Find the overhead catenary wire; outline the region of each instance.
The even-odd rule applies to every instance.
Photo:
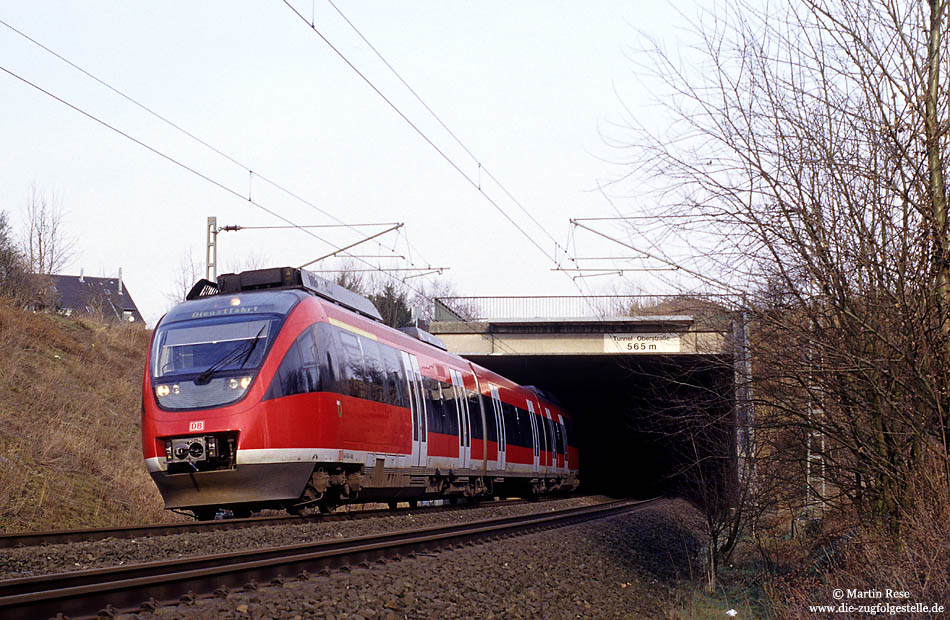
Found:
[[[316,27],[313,20],[309,21],[289,0],[282,0],[285,5],[349,67],[401,118],[461,176],[474,188],[523,236],[548,259],[558,267],[557,252],[560,248],[573,263],[573,259],[567,252],[527,211],[515,197],[487,169],[485,174],[494,181],[510,199],[524,211],[555,244],[554,256],[549,256],[546,250],[490,196],[481,187],[480,176],[483,165],[408,84],[339,9],[331,3],[333,7],[389,69],[395,74],[397,78],[462,147],[478,164],[479,178],[474,178],[468,174],[388,97]],[[581,295],[585,295],[576,279],[571,278],[572,283]]]
[[[333,214],[281,184],[255,170],[246,164],[138,100],[130,96],[41,42],[0,18],[1,25],[107,89],[166,125],[172,128],[236,166],[248,172],[248,194],[246,198],[251,199],[251,189],[255,177],[296,200],[308,206],[344,227],[354,230],[361,225],[348,224]],[[301,228],[297,226],[288,226],[288,228]],[[379,244],[380,249],[387,247]]]
[[[250,204],[295,228],[300,228],[293,221],[250,197],[190,166],[88,112],[1,65],[0,71],[31,87],[100,125],[114,132],[167,161],[224,191]],[[300,229],[305,233],[339,251],[339,246],[307,229]],[[380,271],[385,274],[385,270],[362,259],[355,259],[376,271]],[[427,297],[424,293],[413,287],[406,285],[420,296]],[[393,275],[389,275],[395,280],[400,280]]]
[[[0,64],[0,71],[25,84],[105,128],[136,144],[170,163],[231,195],[250,204],[295,228],[331,247],[339,249],[337,245],[309,230],[302,228],[296,223],[258,201],[192,167],[126,132],[5,67]],[[367,271],[379,272],[392,280],[400,283],[422,298],[434,303],[436,299],[407,282],[408,277],[399,278],[388,270],[360,258],[350,256],[359,262],[370,267]],[[434,268],[440,274],[447,268]],[[508,345],[498,344],[513,352]],[[425,270],[433,270],[432,266],[426,265]],[[342,223],[337,217],[331,216],[335,220]],[[418,271],[418,267],[410,270]]]
[[[555,252],[559,249],[566,254],[566,251],[548,231],[531,213],[485,165],[481,159],[475,154],[425,101],[382,54],[363,34],[332,0],[327,0],[330,5],[389,70],[446,132],[464,152],[476,162],[480,175],[483,171],[505,194],[555,245]],[[476,184],[477,190],[482,191],[481,182],[477,180]]]
[[[536,248],[547,258],[551,258],[539,243],[530,235],[490,196],[482,190],[477,179],[465,172],[458,163],[454,160],[442,149],[360,70],[313,24],[288,0],[282,0],[287,7],[313,32],[348,66],[401,118],[429,145],[440,155],[442,159],[474,188],[513,226]]]

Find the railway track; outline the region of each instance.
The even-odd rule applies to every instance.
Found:
[[[161,603],[172,603],[189,594],[208,595],[223,587],[238,588],[252,582],[266,582],[278,579],[306,578],[308,573],[387,558],[402,556],[567,525],[644,508],[656,501],[621,500],[558,511],[492,519],[361,537],[226,554],[199,556],[177,560],[22,578],[0,581],[0,617],[10,620],[44,618],[62,613],[74,618],[94,616],[106,607],[119,611],[134,611],[152,599]]]
[[[297,516],[282,515],[208,521],[198,521],[175,524],[157,524],[133,526],[0,534],[0,549],[53,544],[64,544],[100,540],[108,538],[132,538],[241,529],[271,525],[278,526],[314,522],[347,521],[401,514],[411,511],[432,513],[490,506],[512,506],[526,503],[530,500],[517,499],[492,502],[479,502],[467,504],[432,506],[415,508],[351,510],[332,513]],[[564,498],[560,496],[530,501],[538,503]]]

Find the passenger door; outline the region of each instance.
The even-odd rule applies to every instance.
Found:
[[[471,463],[471,449],[470,426],[468,407],[468,402],[465,393],[464,383],[460,372],[450,368],[450,375],[454,389],[456,409],[459,417],[459,468],[469,468]]]
[[[546,420],[544,424],[546,432],[548,453],[547,462],[550,468],[550,471],[556,471],[557,461],[557,451],[554,430],[554,424],[556,423],[548,407],[544,408]]]
[[[539,434],[535,412],[534,405],[532,401],[528,398],[527,403],[532,438],[533,456],[533,472],[539,472],[539,459],[540,455],[539,444]]]
[[[401,352],[402,359],[408,386],[412,424],[412,450],[410,462],[412,466],[427,466],[427,437],[425,401],[423,395],[421,377],[416,356],[405,352]]]
[[[499,391],[496,386],[490,386],[492,408],[496,423],[497,429],[497,433],[498,455],[497,460],[499,469],[504,469],[506,462],[506,440],[505,427]]]

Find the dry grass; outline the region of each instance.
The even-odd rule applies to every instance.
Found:
[[[141,380],[149,333],[140,326],[104,323],[89,317],[70,318],[21,311],[0,300],[0,531],[38,530],[163,521],[173,518],[163,510],[160,495],[143,467],[139,426]]]
[[[853,527],[843,532],[833,526],[825,528],[815,539],[815,545],[806,562],[801,563],[798,570],[772,582],[769,591],[775,606],[774,618],[791,620],[802,620],[815,617],[860,618],[869,617],[868,613],[839,613],[822,615],[808,609],[812,605],[847,604],[944,604],[944,611],[936,613],[895,613],[878,611],[877,615],[886,617],[945,618],[950,605],[950,545],[946,533],[950,520],[950,493],[940,472],[934,471],[911,483],[918,503],[901,515],[899,530],[893,522],[880,527]],[[887,589],[897,592],[907,592],[906,596],[887,596]],[[843,599],[836,598],[835,589],[843,592]],[[868,595],[850,596],[848,590]]]

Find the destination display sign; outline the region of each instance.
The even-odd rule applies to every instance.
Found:
[[[638,354],[663,353],[681,353],[680,333],[609,333],[604,335],[604,353]]]

